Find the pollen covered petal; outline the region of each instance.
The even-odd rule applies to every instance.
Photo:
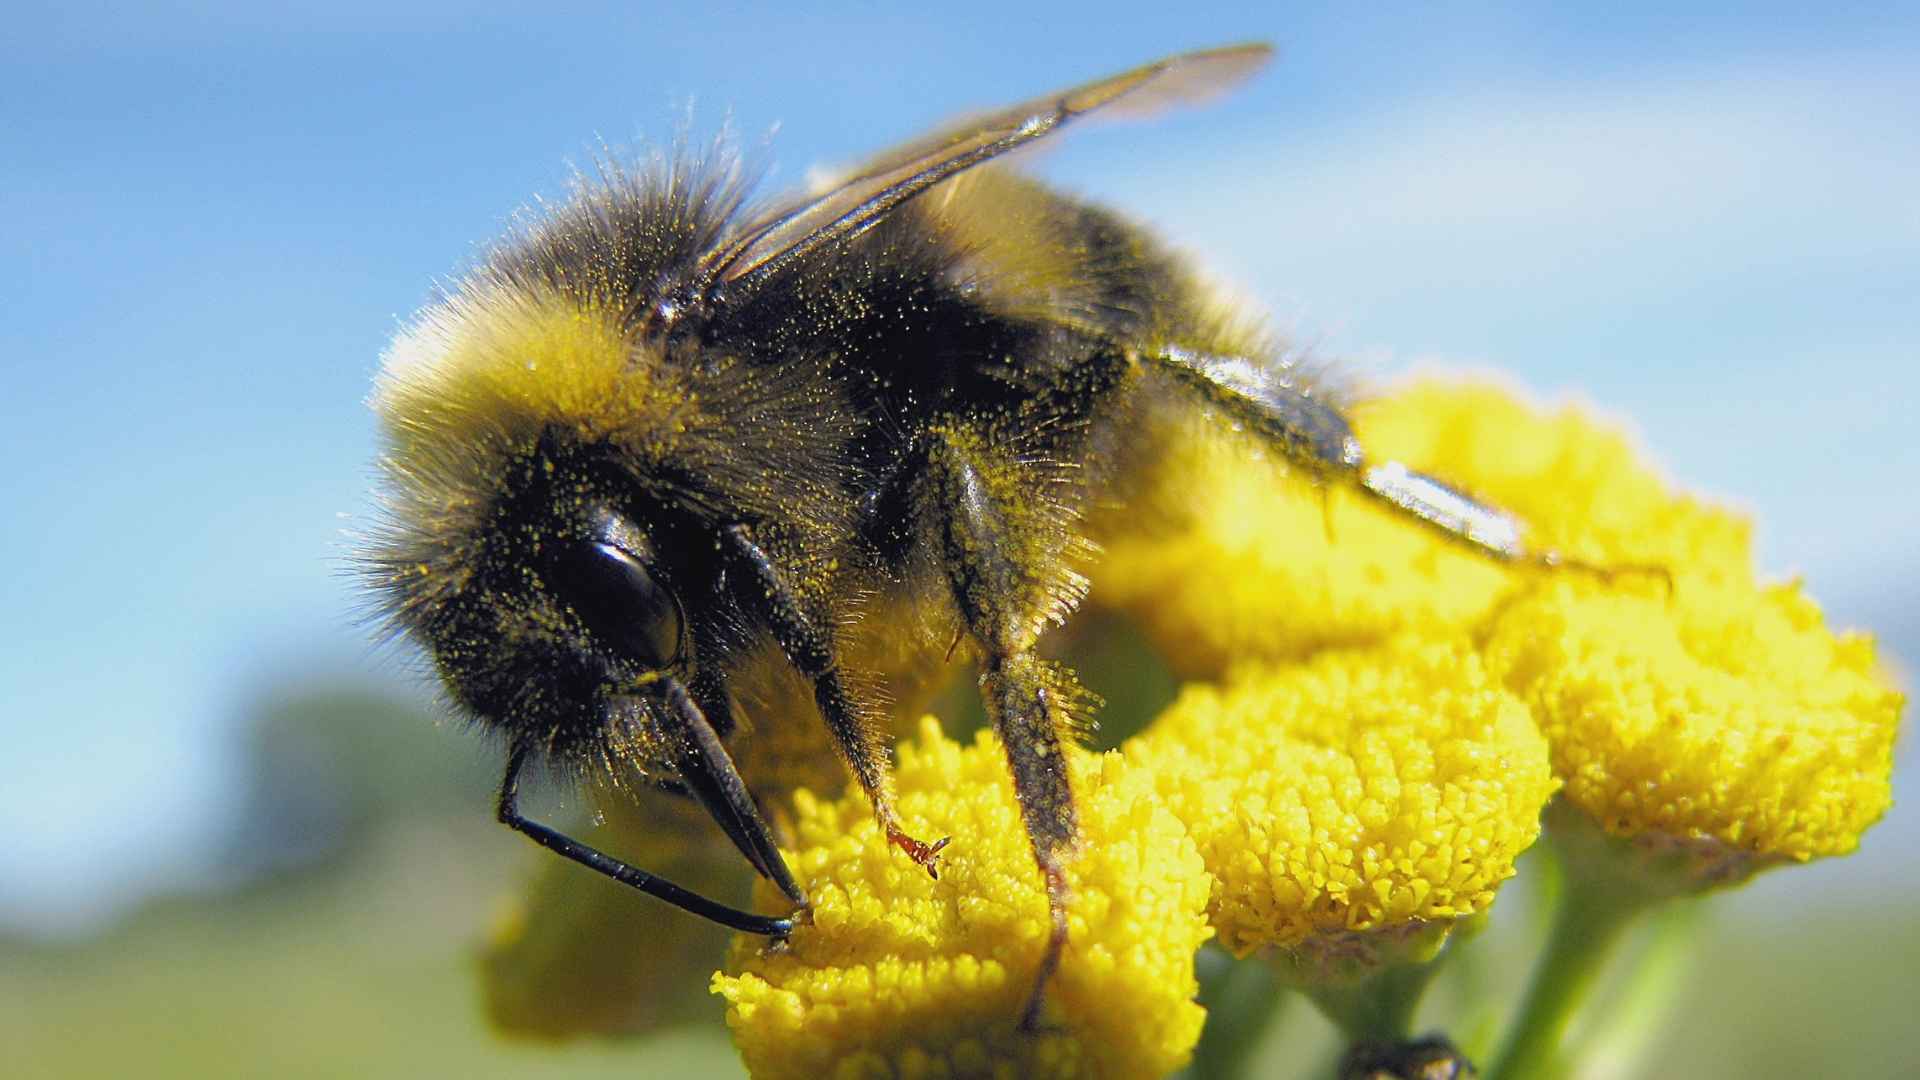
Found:
[[[746,1064],[755,1077],[849,1075],[1160,1076],[1182,1065],[1198,1037],[1204,1014],[1195,1002],[1194,953],[1209,933],[1203,914],[1211,884],[1185,828],[1153,796],[1153,784],[1118,755],[1072,754],[1083,844],[1071,867],[1070,939],[1060,968],[1049,984],[1040,1032],[1016,1030],[1050,930],[1046,901],[998,743],[984,733],[968,746],[949,740],[928,719],[917,741],[901,746],[895,802],[909,833],[950,837],[936,881],[892,850],[857,792],[830,803],[801,791],[793,801],[797,846],[789,858],[813,902],[811,925],[801,925],[785,947],[738,936],[725,970],[713,979]]]

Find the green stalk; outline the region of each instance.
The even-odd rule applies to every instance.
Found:
[[[1202,950],[1202,966],[1214,968],[1202,974],[1200,1000],[1209,1013],[1187,1075],[1194,1080],[1237,1080],[1245,1074],[1255,1048],[1283,1011],[1282,984],[1268,965],[1254,960],[1235,961],[1221,950]]]
[[[1358,982],[1341,985],[1320,985],[1307,988],[1307,992],[1316,1005],[1343,1033],[1350,1044],[1362,1041],[1392,1042],[1405,1040],[1410,1035],[1416,1007],[1439,965],[1432,963],[1392,964]]]
[[[1561,1043],[1573,1016],[1585,1005],[1604,972],[1606,960],[1626,929],[1643,913],[1733,879],[1713,874],[1718,864],[1702,860],[1702,852],[1683,845],[1642,844],[1610,836],[1585,813],[1556,798],[1545,811],[1546,830],[1559,871],[1557,909],[1546,944],[1505,1045],[1488,1077],[1492,1080],[1529,1080],[1567,1076],[1569,1061]],[[1657,965],[1675,963],[1687,937],[1683,926],[1644,959]]]
[[[1538,963],[1505,1046],[1488,1073],[1489,1080],[1541,1080],[1566,1075],[1560,1047],[1571,1018],[1584,1006],[1605,970],[1605,961],[1635,917],[1645,908],[1644,899],[1627,891],[1608,889],[1570,874],[1544,951]]]
[[[1599,1024],[1583,1033],[1574,1050],[1573,1060],[1580,1062],[1580,1071],[1597,1075],[1638,1075],[1633,1067],[1663,1029],[1692,965],[1693,943],[1700,918],[1701,901],[1677,901],[1652,914],[1653,937],[1635,958],[1626,984],[1619,993],[1620,1005],[1599,1020]]]

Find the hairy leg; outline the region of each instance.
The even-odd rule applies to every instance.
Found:
[[[982,654],[980,684],[984,708],[1005,749],[1022,817],[1047,893],[1052,931],[1021,1021],[1028,1030],[1038,1025],[1046,985],[1059,964],[1067,939],[1068,865],[1078,842],[1077,820],[1061,732],[1074,724],[1086,698],[1068,671],[1038,658],[1033,650],[1045,625],[1066,617],[1085,590],[1084,580],[1071,568],[1069,554],[1081,546],[1071,507],[1049,500],[1046,487],[1030,474],[1031,465],[1014,455],[994,452],[995,440],[965,430],[936,432],[922,480],[919,512],[929,548],[936,552],[965,630]]]

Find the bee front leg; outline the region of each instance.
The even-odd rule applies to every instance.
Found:
[[[739,931],[781,940],[792,934],[793,920],[789,917],[770,917],[742,911],[701,895],[658,876],[640,869],[523,816],[519,810],[519,778],[530,754],[524,747],[512,750],[496,801],[497,820],[553,852],[604,875],[690,913]]]
[[[888,729],[850,689],[840,675],[836,650],[821,620],[808,615],[798,595],[767,553],[754,542],[746,526],[735,524],[724,530],[723,537],[736,565],[745,570],[757,586],[762,612],[781,648],[800,673],[813,681],[816,703],[847,766],[868,797],[890,842],[937,879],[937,857],[950,838],[930,844],[908,835],[895,812],[886,738]]]
[[[1068,938],[1067,909],[1071,896],[1066,870],[1078,842],[1077,819],[1061,733],[1087,698],[1068,671],[1038,658],[1033,650],[1047,623],[1064,618],[1084,593],[1084,580],[1068,566],[1067,553],[1085,545],[1073,531],[1072,508],[1048,501],[1045,486],[1022,474],[1028,466],[1009,454],[994,454],[994,441],[965,432],[936,432],[928,456],[918,507],[925,541],[937,553],[960,618],[983,655],[980,683],[983,704],[1006,753],[1023,822],[1046,887],[1052,930],[1020,1022],[1025,1031],[1038,1027],[1046,985],[1058,967]]]
[[[791,901],[804,910],[810,903],[782,856],[770,828],[725,747],[712,717],[729,716],[731,705],[723,682],[711,678],[696,680],[691,691],[672,678],[660,683],[661,708],[681,742],[679,764],[680,781],[761,875],[774,884]]]

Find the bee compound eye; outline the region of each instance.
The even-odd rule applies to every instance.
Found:
[[[622,655],[650,669],[665,668],[677,660],[683,631],[680,607],[673,593],[660,583],[641,559],[613,544],[601,541],[569,541],[556,546],[548,568],[548,580],[560,599],[578,614],[591,634]]]

